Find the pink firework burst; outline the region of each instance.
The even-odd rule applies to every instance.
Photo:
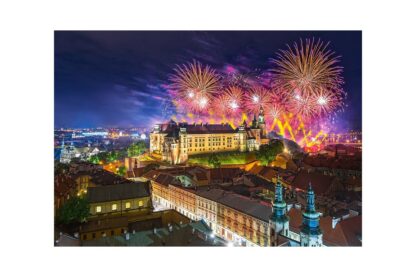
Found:
[[[228,100],[229,100],[226,94],[219,94],[213,101],[212,110],[216,117],[221,117],[226,116],[226,115],[230,108],[229,107]]]
[[[234,113],[240,112],[242,108],[243,104],[243,93],[242,89],[236,86],[232,86],[227,88],[224,92],[224,98],[226,102],[226,106],[227,106],[229,112]]]
[[[336,110],[342,106],[342,99],[340,95],[336,94],[324,89],[321,89],[315,93],[312,98],[312,101],[314,105],[315,113],[318,117],[325,116],[332,113]]]
[[[271,91],[261,86],[256,85],[256,86],[251,87],[244,95],[244,106],[247,112],[251,114],[258,114],[260,110],[262,106],[266,111],[271,102]]]

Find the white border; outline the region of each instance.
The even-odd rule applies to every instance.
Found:
[[[415,79],[415,16],[411,1],[346,1],[342,3],[335,1],[300,0],[294,1],[227,1],[212,0],[200,2],[192,1],[74,1],[11,1],[0,4],[1,37],[0,50],[1,137],[2,155],[1,161],[2,211],[2,275],[47,275],[72,276],[76,274],[92,276],[112,276],[145,275],[155,276],[200,275],[232,276],[297,275],[341,276],[382,274],[402,276],[414,271],[412,253],[415,245],[413,237],[415,222],[413,218],[415,191],[414,165],[415,149],[415,93],[413,83]],[[364,204],[363,248],[349,248],[295,249],[291,248],[119,248],[54,248],[52,240],[52,196],[53,64],[53,30],[70,30],[74,29],[97,30],[200,29],[259,30],[363,30],[363,61]]]

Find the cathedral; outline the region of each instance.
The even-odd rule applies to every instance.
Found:
[[[258,117],[254,116],[250,126],[245,121],[239,127],[235,129],[229,124],[198,124],[178,123],[172,120],[165,124],[156,124],[150,135],[150,153],[160,155],[161,159],[172,164],[180,164],[186,162],[190,155],[217,152],[238,151],[242,152],[258,150],[262,144],[268,144],[269,140],[267,137],[267,133],[264,116],[264,111],[261,107]]]

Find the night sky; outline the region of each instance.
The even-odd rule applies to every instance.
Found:
[[[113,31],[109,32],[105,31],[56,31],[55,36],[55,128],[68,127],[76,128],[93,127],[148,127],[169,117],[169,104],[165,87],[169,82],[169,74],[173,73],[175,65],[190,62],[194,59],[220,70],[229,64],[243,71],[266,70],[272,67],[270,59],[276,57],[275,53],[301,38],[318,38],[331,42],[330,48],[341,56],[341,64],[344,68],[345,90],[348,94],[345,111],[339,115],[338,124],[345,129],[361,129],[362,106],[361,89],[362,85],[361,76],[361,31],[323,32],[272,31],[262,32],[237,31],[233,32],[199,32]]]

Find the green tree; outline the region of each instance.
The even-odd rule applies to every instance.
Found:
[[[284,148],[283,142],[279,140],[275,140],[266,145],[261,145],[259,151],[256,152],[256,158],[260,161],[262,165],[267,165],[275,159],[277,154],[282,153]]]
[[[89,214],[90,209],[89,204],[85,197],[78,197],[72,196],[74,197],[70,197],[64,205],[60,207],[57,213],[57,223],[66,225],[76,223],[80,223],[85,222]]]
[[[109,151],[111,152],[107,152],[107,156],[106,158],[107,162],[113,162],[118,159],[118,155],[117,151]]]
[[[122,166],[118,167],[117,174],[124,177],[126,173],[126,168],[123,164]]]
[[[107,152],[101,152],[96,155],[98,157],[99,161],[102,161],[103,163],[107,163],[107,154],[108,156]]]
[[[99,157],[97,156],[99,155],[94,155],[89,158],[89,162],[96,164],[98,164],[100,161]]]
[[[139,141],[132,144],[128,147],[127,152],[128,156],[131,157],[136,156],[141,154],[146,150],[146,146],[144,142],[143,141]]]
[[[217,154],[213,153],[212,156],[211,154],[208,160],[209,165],[210,165],[215,168],[219,168],[221,166],[221,162],[218,157]]]

